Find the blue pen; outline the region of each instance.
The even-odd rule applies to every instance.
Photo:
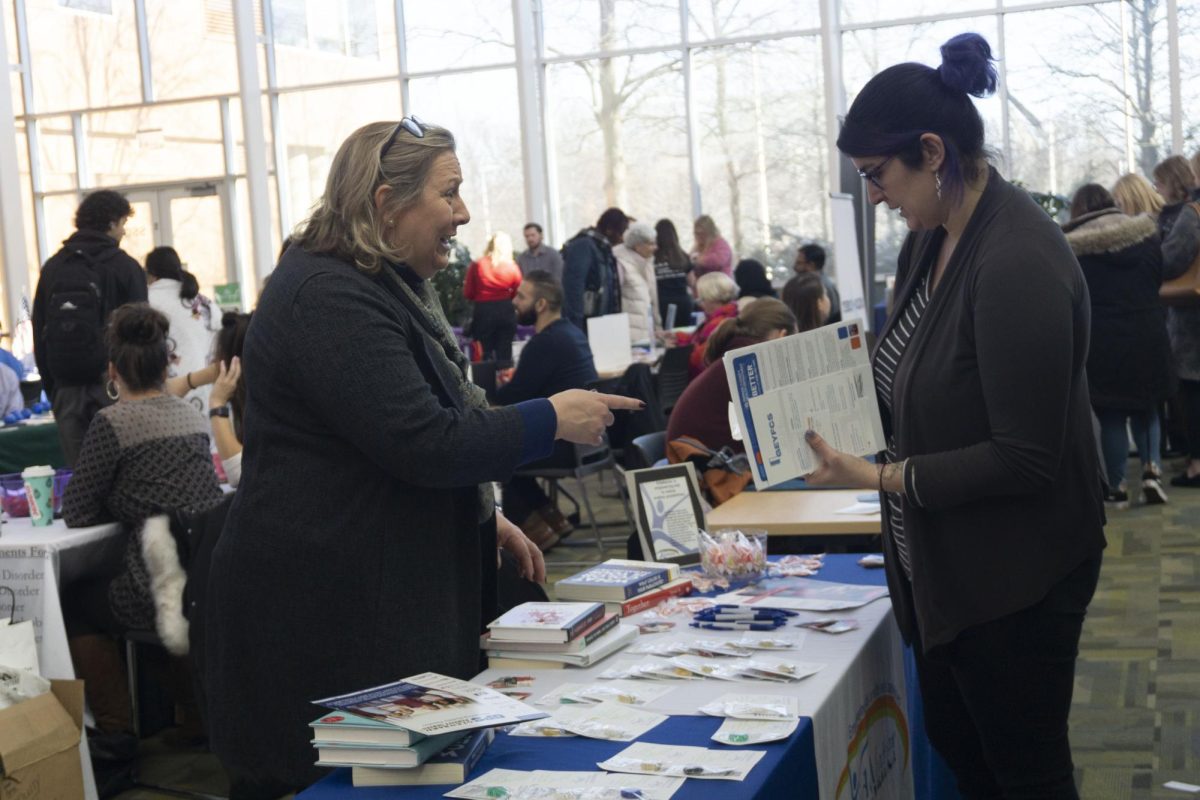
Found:
[[[766,614],[739,614],[717,613],[699,613],[693,618],[698,621],[720,622],[731,621],[775,621],[784,622],[789,619],[780,615]]]
[[[783,622],[777,623],[755,622],[693,622],[689,625],[695,628],[711,630],[736,630],[769,631],[775,630],[783,626]]]
[[[734,604],[719,604],[707,610],[720,611],[748,611],[769,613],[791,617],[792,616],[798,616],[799,612],[794,610],[789,609],[757,606],[746,606]]]

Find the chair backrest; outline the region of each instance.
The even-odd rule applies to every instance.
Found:
[[[661,431],[637,436],[626,451],[625,461],[628,468],[633,469],[639,469],[651,467],[660,460],[666,457],[666,431]]]
[[[496,379],[497,365],[495,361],[479,361],[470,364],[472,382],[484,390],[489,398],[493,396],[496,390]]]
[[[688,385],[689,380],[688,367],[693,345],[671,348],[666,351],[660,363],[656,383],[659,405],[664,415],[668,415],[678,399]]]

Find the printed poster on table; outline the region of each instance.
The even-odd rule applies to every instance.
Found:
[[[330,709],[350,712],[430,736],[439,734],[505,725],[550,716],[543,712],[490,688],[434,673],[424,673],[400,681],[348,694],[318,700],[313,703]]]
[[[695,467],[689,463],[635,470],[626,473],[627,490],[634,506],[634,516],[643,553],[648,560],[686,565],[699,563],[699,532],[704,526],[705,517]]]
[[[727,352],[723,358],[737,418],[749,454],[756,488],[763,489],[809,473],[817,467],[816,456],[803,438],[807,429],[815,430],[836,450],[864,457],[884,449],[885,442],[863,326],[857,319]]]

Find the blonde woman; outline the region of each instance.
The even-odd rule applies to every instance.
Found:
[[[475,304],[469,334],[482,345],[483,359],[507,365],[512,361],[512,344],[517,325],[512,300],[522,280],[521,270],[514,259],[512,238],[504,232],[496,232],[488,240],[483,257],[471,263],[465,277],[463,291],[465,297]]]
[[[690,254],[692,262],[694,276],[697,280],[704,275],[711,272],[721,272],[728,276],[732,275],[733,254],[729,244],[721,235],[712,217],[708,215],[700,215],[694,223],[694,246]]]
[[[1133,173],[1127,173],[1119,178],[1112,190],[1112,195],[1118,209],[1130,216],[1145,213],[1157,218],[1164,205],[1163,197],[1155,191],[1153,186],[1143,176]]]
[[[205,637],[208,714],[212,748],[231,775],[234,796],[279,796],[320,779],[306,731],[313,699],[427,670],[468,680],[479,670],[479,633],[497,612],[497,546],[512,552],[526,577],[539,582],[546,578],[541,553],[495,506],[490,484],[508,480],[517,467],[550,454],[555,439],[598,444],[615,408],[640,409],[640,401],[577,390],[494,409],[467,377],[467,366],[430,280],[449,265],[454,235],[471,219],[459,190],[464,179],[450,131],[409,118],[365,125],[349,136],[333,159],[324,195],[281,259],[256,309],[242,349],[247,401],[241,481],[213,558]]]

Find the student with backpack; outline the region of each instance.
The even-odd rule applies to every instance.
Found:
[[[85,197],[75,213],[76,231],[64,242],[62,248],[43,265],[34,300],[32,316],[36,362],[53,409],[67,466],[73,466],[94,413],[116,400],[105,391],[104,375],[107,363],[103,332],[111,312],[125,303],[147,301],[147,280],[138,262],[118,247],[133,209],[125,197],[113,190],[98,190]]]

